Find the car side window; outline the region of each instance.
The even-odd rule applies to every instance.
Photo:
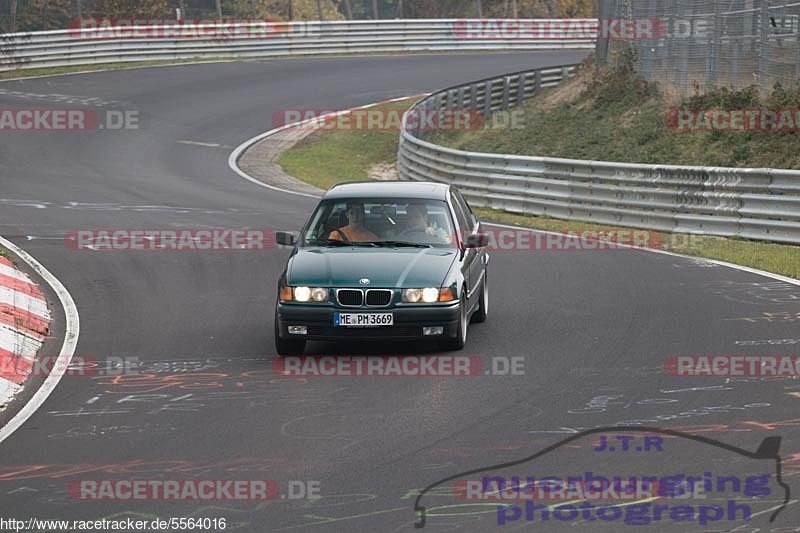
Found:
[[[471,208],[464,198],[460,191],[454,190],[455,194],[458,199],[465,210],[465,213],[468,217],[471,223],[472,230],[475,231],[478,223],[478,219],[474,214]]]
[[[470,234],[473,228],[468,215],[464,210],[464,207],[460,203],[458,199],[453,192],[451,192],[450,199],[461,231],[465,236]]]

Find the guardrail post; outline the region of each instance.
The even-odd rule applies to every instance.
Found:
[[[535,77],[534,94],[537,95],[541,93],[542,75],[541,70],[537,70],[535,73]]]
[[[503,92],[502,109],[506,111],[509,107],[510,88],[511,78],[507,76],[503,78]]]
[[[458,92],[458,96],[457,107],[460,110],[465,108],[464,103],[465,97],[466,87],[463,86],[459,88]]]
[[[484,117],[491,115],[492,109],[492,99],[493,85],[493,81],[485,81],[484,107]]]
[[[527,77],[527,73],[523,73],[519,75],[519,84],[517,94],[517,105],[521,105],[523,103],[525,96],[525,86]]]
[[[470,108],[472,109],[476,109],[477,107],[477,100],[478,88],[476,83],[472,83],[474,84],[471,84],[470,99]]]

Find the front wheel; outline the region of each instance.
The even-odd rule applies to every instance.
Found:
[[[489,303],[489,293],[488,274],[484,273],[483,281],[481,287],[481,292],[479,298],[479,306],[473,315],[471,319],[473,323],[482,323],[486,321],[488,313]]]
[[[460,314],[456,337],[452,339],[448,339],[440,342],[440,346],[443,350],[450,351],[456,351],[464,348],[466,341],[468,323],[466,305],[466,301],[465,299],[461,302],[460,309]]]

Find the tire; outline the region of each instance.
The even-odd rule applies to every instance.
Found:
[[[440,348],[446,351],[457,351],[463,349],[466,343],[467,330],[469,321],[467,315],[466,307],[463,301],[460,310],[460,317],[457,332],[457,336],[453,339],[449,339],[439,342]]]
[[[304,353],[306,342],[305,340],[289,340],[280,338],[278,324],[276,317],[274,330],[275,346],[277,354],[281,356],[301,355]]]
[[[484,272],[484,278],[482,283],[478,309],[473,313],[471,321],[473,323],[482,323],[486,321],[489,307],[489,295],[488,274]]]

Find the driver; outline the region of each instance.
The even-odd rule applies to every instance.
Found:
[[[348,224],[331,232],[327,238],[331,240],[338,240],[348,242],[372,242],[378,240],[378,237],[364,226],[365,214],[364,203],[348,202],[346,212],[348,219]]]

